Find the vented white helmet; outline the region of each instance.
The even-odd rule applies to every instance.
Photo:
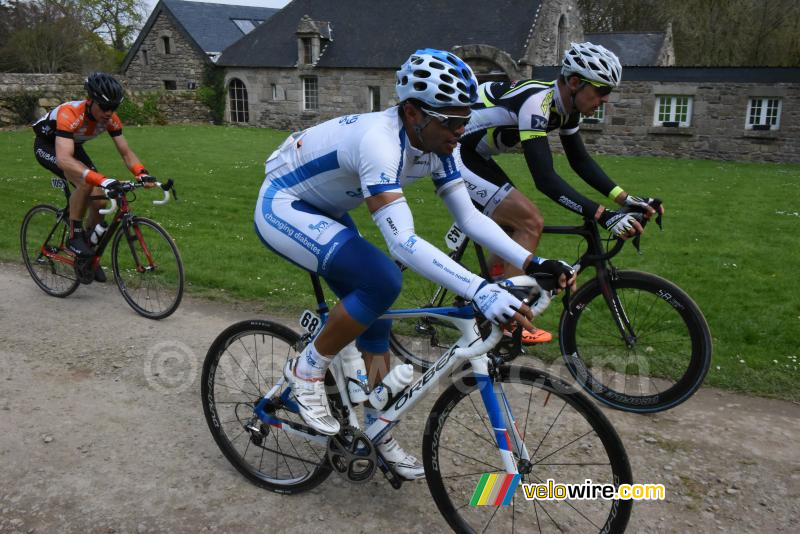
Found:
[[[396,91],[400,101],[414,98],[431,107],[469,106],[477,102],[477,81],[471,68],[461,59],[449,52],[433,49],[421,49],[412,54],[396,73]]]
[[[613,87],[617,87],[621,81],[621,75],[622,67],[616,55],[602,46],[593,44],[589,42],[583,43],[571,43],[571,47],[566,52],[562,64],[561,74],[567,77],[573,74],[577,75],[587,80],[596,82]]]

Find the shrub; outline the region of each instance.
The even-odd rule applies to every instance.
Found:
[[[148,124],[154,124],[163,125],[167,123],[166,119],[159,106],[161,95],[160,93],[148,93],[135,98],[131,95],[127,95],[120,106],[117,110],[117,114],[124,123],[141,125]],[[137,98],[141,103],[137,103]]]
[[[38,119],[37,113],[39,106],[38,102],[42,95],[40,92],[21,92],[23,91],[8,95],[4,99],[6,102],[5,106],[16,116],[20,124],[29,124]]]

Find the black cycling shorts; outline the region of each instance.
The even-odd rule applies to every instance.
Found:
[[[55,140],[36,136],[34,144],[34,153],[37,161],[45,168],[57,176],[66,179],[64,172],[56,163],[56,157]],[[85,151],[82,144],[75,144],[73,157],[85,165],[90,169],[95,171],[97,170],[89,156]]]

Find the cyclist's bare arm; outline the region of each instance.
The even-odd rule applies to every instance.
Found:
[[[82,181],[82,175],[87,168],[85,165],[74,157],[75,144],[72,138],[56,136],[55,140],[56,158],[58,166],[70,177],[72,181]]]
[[[137,155],[133,152],[123,134],[111,137],[114,143],[116,148],[128,169],[134,169],[137,167],[141,167],[142,165]],[[149,188],[154,187],[155,183],[145,183],[144,187]]]

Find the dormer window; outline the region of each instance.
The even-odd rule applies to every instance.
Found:
[[[305,37],[301,38],[302,64],[309,65],[314,63],[313,52],[313,42],[311,37]]]

